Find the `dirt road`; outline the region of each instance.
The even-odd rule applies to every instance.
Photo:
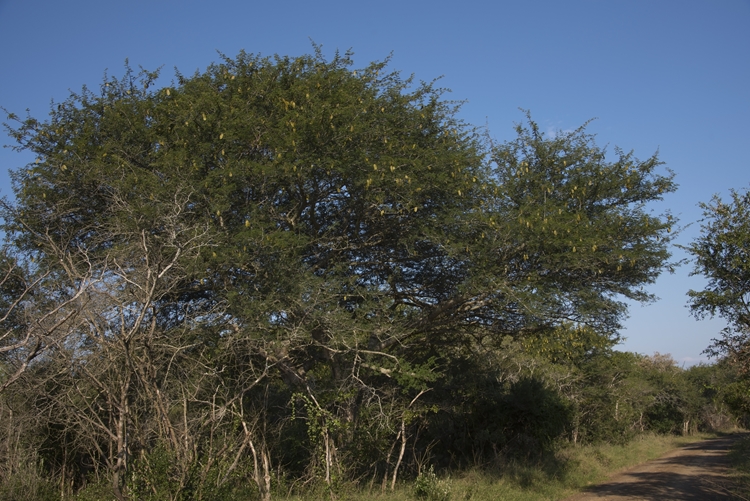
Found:
[[[738,436],[725,437],[698,442],[676,450],[662,457],[637,466],[615,475],[602,484],[589,488],[584,492],[569,498],[565,501],[619,500],[617,501],[650,500],[720,501],[742,499],[731,495],[727,488],[730,484],[728,473],[729,462],[726,454]]]

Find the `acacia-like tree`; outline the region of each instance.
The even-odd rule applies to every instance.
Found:
[[[20,148],[35,153],[39,160],[13,173],[16,200],[3,213],[9,252],[44,276],[46,287],[81,293],[80,321],[16,382],[44,393],[36,402],[50,417],[50,428],[66,430],[49,443],[49,464],[78,481],[91,469],[112,481],[113,491],[122,498],[160,488],[198,498],[218,490],[227,496],[251,479],[268,499],[273,470],[319,478],[332,489],[338,478],[365,473],[393,486],[419,430],[429,429],[434,409],[461,414],[477,380],[496,381],[492,362],[510,337],[541,352],[576,357],[613,344],[625,309],[621,297],[649,300],[643,289],[666,265],[671,217],[650,215],[643,205],[675,189],[671,175],[659,174],[656,156],[643,161],[618,150],[611,161],[583,129],[546,138],[534,123],[518,128],[518,140],[494,147],[456,117],[456,108],[431,84],[415,84],[377,62],[356,71],[348,54],[327,61],[320,55],[269,59],[242,53],[189,78],[178,74],[176,83],[157,89],[158,73],[128,71],[122,79],[106,78],[97,94],[86,89],[53,108],[46,122],[27,117],[8,129]]]
[[[696,261],[692,275],[703,275],[709,281],[702,291],[689,290],[691,312],[698,318],[720,316],[730,324],[723,330],[721,338],[716,340],[706,351],[711,356],[724,356],[743,373],[747,372],[750,366],[750,191],[740,192],[731,190],[731,201],[725,202],[716,195],[710,203],[702,203],[703,219],[700,235],[686,248]]]

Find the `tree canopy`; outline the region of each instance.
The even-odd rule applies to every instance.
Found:
[[[39,401],[67,434],[57,436],[55,465],[76,458],[107,477],[119,498],[148,487],[128,480],[127,471],[154,472],[158,454],[169,454],[171,488],[199,494],[210,476],[215,486],[231,485],[231,475],[252,449],[253,480],[264,496],[269,495],[271,464],[282,465],[295,475],[317,475],[332,486],[345,460],[354,475],[372,468],[395,483],[407,443],[436,413],[470,413],[461,400],[484,383],[503,388],[493,363],[514,342],[552,360],[576,360],[614,345],[626,309],[622,299],[650,300],[644,289],[667,265],[672,216],[650,214],[645,205],[676,189],[671,173],[660,174],[657,155],[642,160],[617,148],[612,159],[584,129],[545,136],[531,118],[517,128],[516,140],[498,145],[457,117],[457,109],[434,84],[403,79],[380,61],[354,71],[350,55],[264,58],[242,52],[190,77],[178,74],[173,85],[157,88],[158,73],[145,71],[106,78],[97,93],[86,89],[53,107],[47,120],[8,118],[17,149],[35,153],[37,161],[13,173],[15,200],[5,202],[2,228],[7,237],[6,251],[44,291],[28,295],[26,311],[38,306],[57,327],[24,332],[21,325],[7,331],[5,365],[30,388],[44,386],[47,397]],[[8,310],[18,281],[3,282]],[[550,396],[550,409],[563,406]]]
[[[723,337],[715,342],[707,351],[714,356],[722,355],[727,356],[745,373],[750,367],[750,348],[748,344],[750,333],[750,190],[743,193],[731,190],[731,201],[725,202],[716,195],[710,203],[701,203],[704,217],[700,235],[686,248],[695,258],[694,275],[703,275],[709,281],[702,291],[689,290],[690,308],[697,318],[719,315],[730,324],[723,332]]]

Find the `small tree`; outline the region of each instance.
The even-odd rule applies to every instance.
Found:
[[[702,291],[689,290],[688,294],[691,311],[698,318],[720,316],[730,324],[722,331],[722,337],[713,342],[705,352],[712,356],[724,356],[745,375],[750,369],[750,190],[743,193],[731,190],[731,202],[725,203],[716,195],[710,203],[701,203],[704,217],[700,236],[686,249],[695,257],[695,265],[692,275],[704,275],[709,281]]]

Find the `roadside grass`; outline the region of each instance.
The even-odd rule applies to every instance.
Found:
[[[745,435],[736,442],[729,453],[729,457],[732,468],[731,477],[733,484],[731,489],[733,494],[742,499],[750,499],[750,435]]]
[[[376,486],[369,489],[346,484],[337,486],[334,495],[319,483],[315,488],[310,486],[296,496],[277,491],[273,498],[294,501],[320,500],[325,501],[495,501],[499,499],[507,501],[556,500],[564,499],[592,485],[602,482],[613,473],[661,456],[673,449],[718,435],[701,433],[690,436],[671,436],[645,434],[624,445],[603,444],[583,446],[566,446],[556,453],[534,462],[511,460],[499,460],[494,463],[448,475],[429,469],[419,478],[400,481],[393,492]],[[750,435],[739,440],[731,454],[739,497],[750,500]],[[39,499],[29,490],[30,497],[3,496],[6,490],[0,484],[0,499]],[[87,489],[86,493],[80,493],[76,499],[105,499],[96,495],[96,490]],[[257,499],[255,495],[248,499]]]
[[[412,501],[416,500],[435,501],[495,501],[499,499],[512,501],[549,500],[564,499],[587,487],[602,481],[615,472],[658,457],[675,448],[697,441],[716,436],[715,434],[697,434],[690,436],[669,436],[646,434],[625,445],[602,444],[589,446],[565,447],[554,455],[533,463],[514,461],[499,461],[495,464],[469,470],[452,476],[425,474],[421,479],[401,482],[392,493],[389,489],[383,493],[380,489],[342,489],[334,498],[344,501],[380,500],[385,501]],[[745,442],[745,479],[750,487],[750,438]],[[331,500],[330,493],[312,496],[308,493],[303,496],[294,496],[288,499],[305,500],[317,498]]]

